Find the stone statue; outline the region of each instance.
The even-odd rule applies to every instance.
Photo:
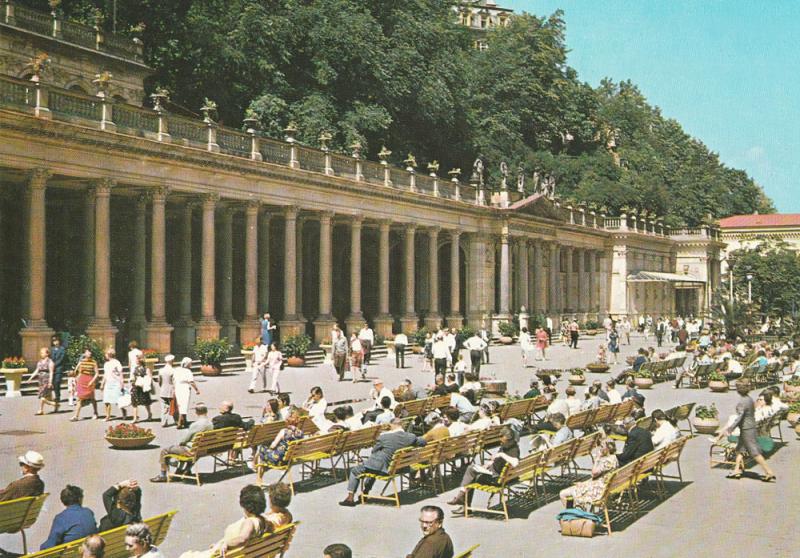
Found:
[[[541,194],[542,192],[541,176],[538,169],[533,172],[533,190],[534,194]]]
[[[524,173],[524,167],[520,164],[517,170],[517,192],[524,193],[525,178]]]
[[[480,187],[482,188],[484,183],[483,178],[484,165],[482,160],[480,156],[473,162],[473,169],[472,178],[477,181]]]
[[[507,163],[503,160],[500,164],[500,171],[502,179],[501,186],[503,190],[507,190],[508,167]]]

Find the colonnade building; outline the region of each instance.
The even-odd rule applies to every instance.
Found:
[[[719,237],[714,228],[667,231],[660,222],[631,215],[608,217],[583,207],[566,206],[547,194],[498,186],[494,196],[477,173],[463,183],[459,171],[440,178],[435,164],[421,172],[410,157],[404,168],[391,166],[385,148],[378,163],[364,159],[357,146],[348,155],[330,151],[323,136],[318,149],[298,144],[290,126],[283,141],[260,136],[251,120],[240,131],[216,125],[208,106],[205,119],[190,119],[165,111],[160,93],[154,96],[155,109],[141,107],[142,78],[147,74],[138,46],[123,39],[64,32],[64,22],[48,27],[8,1],[0,25],[0,312],[4,332],[0,353],[22,352],[32,363],[54,331],[85,332],[105,344],[123,346],[130,338],[161,352],[188,352],[196,339],[222,336],[244,343],[259,335],[258,316],[267,311],[277,320],[281,337],[306,332],[322,342],[336,322],[352,331],[369,321],[381,336],[425,326],[489,326],[509,319],[522,308],[553,318],[601,319],[607,315],[703,313],[719,280]]]

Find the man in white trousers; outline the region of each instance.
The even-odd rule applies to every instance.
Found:
[[[260,376],[262,387],[262,391],[266,391],[267,387],[267,364],[268,346],[261,342],[260,337],[253,350],[253,364],[251,374],[251,379],[248,391],[250,393],[254,393],[258,379]]]

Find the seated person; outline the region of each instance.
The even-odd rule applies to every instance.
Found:
[[[323,549],[323,558],[353,558],[352,551],[347,545],[341,543],[334,543],[327,546]]]
[[[452,392],[451,397],[450,406],[458,409],[460,414],[460,421],[470,423],[477,410],[477,408],[464,396],[457,392]]]
[[[146,523],[136,523],[128,526],[125,532],[124,542],[126,548],[129,552],[131,558],[164,558],[164,556],[158,548],[153,545],[154,537]]]
[[[293,521],[293,517],[291,513],[288,509],[292,497],[292,493],[289,485],[280,482],[270,485],[268,488],[270,507],[265,516],[266,521],[271,525],[270,531],[289,524]]]
[[[405,393],[407,398],[405,401],[424,399],[428,397],[428,390],[421,386],[415,386],[410,379],[405,379],[403,383],[406,387]]]
[[[459,385],[456,378],[456,374],[448,373],[445,378],[445,386],[449,394],[450,393],[459,393],[460,391]]]
[[[622,452],[616,456],[620,466],[623,466],[654,450],[651,433],[638,426],[635,418],[629,415],[623,419],[623,427],[627,432],[627,438]]]
[[[559,495],[562,505],[568,508],[575,507],[586,509],[603,494],[607,480],[607,474],[619,466],[615,453],[616,448],[613,440],[606,440],[600,443],[600,451],[592,466],[591,479],[579,482],[562,490]]]
[[[743,368],[741,364],[738,360],[728,357],[724,359],[723,372],[728,380],[740,378],[743,372]]]
[[[288,393],[279,393],[277,396],[279,411],[278,416],[278,420],[286,420],[291,412],[292,408],[290,400],[290,397]]]
[[[213,425],[207,416],[207,407],[201,403],[195,405],[195,412],[197,416],[196,420],[192,422],[186,433],[181,436],[176,445],[171,446],[161,450],[160,455],[160,471],[159,475],[150,479],[151,482],[158,483],[167,482],[168,460],[168,455],[190,455],[193,441],[196,435],[204,431],[208,431],[213,429]],[[189,474],[191,471],[191,462],[188,462],[179,466],[177,473],[181,474]]]
[[[634,400],[639,407],[644,408],[646,398],[640,393],[638,391],[637,387],[633,378],[629,378],[626,383],[626,390],[622,397],[622,401],[629,399]]]
[[[141,500],[142,492],[136,480],[129,479],[112,486],[103,493],[102,498],[107,515],[100,519],[99,531],[106,531],[124,525],[141,522]]]
[[[759,395],[755,403],[755,420],[758,422],[768,419],[774,415],[775,411],[772,405],[772,391],[764,390]]]
[[[262,411],[261,424],[269,423],[274,422],[281,420],[279,416],[280,408],[278,399],[274,398],[267,399],[267,401]]]
[[[232,401],[225,400],[220,403],[219,411],[219,415],[213,417],[212,422],[213,428],[217,429],[229,427],[239,428],[247,430],[253,426],[254,421],[250,420],[244,421],[240,415],[233,412],[234,405]]]
[[[566,397],[566,402],[569,408],[569,412],[566,416],[570,416],[577,413],[581,411],[582,403],[576,395],[576,389],[572,386],[568,386],[565,391]]]
[[[450,433],[441,416],[438,412],[431,412],[425,417],[424,421],[425,427],[429,430],[421,437],[427,442],[435,441],[449,437]]]
[[[600,391],[600,385],[593,385],[589,387],[585,393],[585,399],[581,406],[581,410],[591,410],[599,408],[603,401],[599,395]]]
[[[459,390],[461,393],[466,395],[468,391],[472,391],[476,392],[482,390],[482,385],[478,378],[477,374],[470,373],[466,373],[464,383]]]
[[[472,483],[495,484],[507,464],[513,467],[519,463],[520,450],[516,437],[511,429],[503,427],[500,439],[500,446],[487,466],[472,464],[468,466],[462,479],[458,494],[446,504],[453,506],[462,506],[471,503],[473,491],[465,488]],[[463,513],[463,507],[454,511],[455,516]]]
[[[656,428],[652,435],[652,443],[655,449],[659,449],[666,446],[680,438],[680,433],[673,423],[662,410],[657,409],[652,412],[651,416],[655,420]]]
[[[538,379],[535,378],[530,381],[529,390],[523,395],[523,399],[529,399],[537,397],[542,394],[539,388],[539,384]]]
[[[458,409],[453,407],[448,407],[445,411],[445,421],[448,427],[449,435],[452,437],[460,435],[468,431],[468,425],[460,420],[460,413]]]
[[[618,404],[622,402],[622,398],[620,393],[616,389],[616,383],[613,379],[609,379],[606,383],[606,388],[605,392],[608,398],[609,404]]]
[[[68,485],[61,491],[60,498],[65,509],[55,516],[48,538],[41,544],[40,551],[62,544],[86,537],[97,532],[95,517],[91,510],[82,506],[83,500],[83,492],[81,488],[72,485]]]
[[[769,391],[772,395],[772,408],[776,413],[781,411],[788,410],[789,406],[780,399],[780,388],[774,385],[769,387],[764,391]]]
[[[325,412],[327,408],[327,404],[322,390],[318,385],[311,388],[309,397],[303,405],[303,409],[307,412],[309,416],[321,431],[327,431],[329,421],[325,417]]]
[[[39,476],[39,472],[44,466],[44,459],[42,455],[37,452],[28,450],[23,456],[18,457],[18,463],[21,469],[22,477],[13,481],[4,489],[0,491],[0,502],[8,501],[20,498],[41,495],[44,491],[44,483]]]
[[[105,548],[105,541],[100,535],[95,534],[93,535],[89,535],[82,544],[79,551],[81,558],[104,558]]]
[[[255,485],[247,485],[240,490],[239,503],[243,513],[243,517],[227,527],[222,538],[214,544],[208,550],[200,551],[190,551],[182,553],[181,558],[208,558],[217,553],[223,557],[228,550],[233,550],[243,546],[250,540],[260,536],[272,528],[262,514],[266,509],[266,499],[261,488]]]
[[[377,416],[383,413],[384,409],[382,405],[383,398],[388,398],[390,403],[390,409],[393,410],[397,405],[393,392],[384,386],[383,380],[376,378],[373,382],[373,388],[370,392],[369,396],[373,401],[373,405],[364,411],[362,420],[365,424],[368,422],[375,422]]]
[[[362,421],[362,417],[360,413],[357,415],[355,414],[353,408],[349,405],[344,406],[346,415],[345,424],[350,431],[357,430],[364,428],[365,426]]]
[[[259,449],[259,458],[265,463],[276,466],[283,465],[287,450],[290,442],[304,438],[304,432],[297,426],[300,424],[301,418],[298,410],[293,410],[286,420],[286,426],[280,430],[273,441],[268,447],[262,445]]]
[[[349,428],[346,422],[347,418],[347,409],[344,407],[338,407],[333,410],[334,420],[332,424],[328,429],[328,432],[344,431],[349,430]]]
[[[566,419],[561,413],[556,413],[551,415],[549,420],[552,425],[552,429],[546,429],[556,431],[548,440],[545,436],[537,435],[532,438],[532,448],[536,451],[545,447],[554,447],[564,443],[574,438],[573,431],[566,426]]]
[[[531,428],[532,432],[536,432],[540,430],[546,430],[553,431],[557,430],[554,426],[551,418],[555,415],[560,415],[565,418],[570,415],[570,409],[566,399],[555,398],[557,393],[553,392],[554,399],[551,402],[546,411],[545,419],[532,424]]]
[[[500,423],[499,417],[495,416],[492,408],[487,402],[478,406],[478,418],[470,423],[468,425],[468,431],[484,430],[492,426],[499,425]]]
[[[438,373],[435,377],[435,384],[431,391],[431,396],[438,396],[447,395],[450,393],[445,383],[444,375]]]
[[[381,413],[375,417],[374,423],[377,425],[385,424],[389,424],[395,417],[394,413],[390,407],[391,407],[392,400],[388,397],[383,396],[380,403],[381,407]]]

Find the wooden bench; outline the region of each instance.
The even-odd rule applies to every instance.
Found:
[[[397,406],[395,409],[396,416],[423,416],[430,403],[429,402],[430,398],[426,398],[424,399],[419,399],[403,402],[398,402]]]
[[[475,490],[488,493],[489,497],[486,508],[480,508],[470,505],[468,497],[463,507],[465,518],[469,516],[469,512],[480,512],[499,515],[503,515],[505,520],[509,520],[507,502],[513,494],[519,494],[513,491],[513,486],[522,483],[528,483],[525,492],[536,489],[536,485],[546,458],[548,450],[536,452],[520,459],[515,467],[507,463],[493,485],[475,482],[466,486],[468,493]],[[490,509],[489,505],[494,495],[498,495],[502,511]]]
[[[287,551],[298,526],[299,522],[295,522],[287,525],[282,526],[272,532],[265,533],[259,537],[250,540],[241,547],[231,550],[227,550],[224,554],[218,553],[213,554],[211,558],[268,558],[283,557]]]
[[[665,411],[666,416],[676,423],[683,421],[687,422],[688,429],[683,429],[679,427],[679,431],[683,433],[688,432],[690,436],[693,436],[693,431],[692,424],[690,419],[691,413],[696,404],[695,402],[688,403],[676,406]]]
[[[399,495],[403,488],[403,480],[406,476],[431,467],[434,460],[435,452],[439,449],[436,443],[420,447],[407,447],[395,451],[386,473],[376,473],[366,472],[360,475],[359,479],[371,478],[377,481],[385,482],[384,486],[379,495],[366,494],[362,491],[360,498],[362,505],[369,499],[392,501],[396,507],[400,507]],[[391,497],[385,494],[387,489],[391,484],[393,491]],[[397,481],[398,477],[400,481],[400,486],[398,491]]]
[[[21,533],[23,545],[24,553],[27,554],[27,543],[25,531],[35,523],[49,494],[45,493],[38,496],[25,497],[3,502],[0,502],[0,533],[4,534]]]
[[[125,535],[128,525],[124,525],[98,534],[105,540],[104,558],[128,558],[131,554],[125,546]],[[28,557],[43,558],[82,558],[81,546],[86,539],[82,538],[28,555]],[[147,524],[153,537],[153,545],[158,546],[165,540],[174,515],[177,514],[177,509],[169,512],[155,516],[143,520],[143,523]]]
[[[199,470],[196,466],[200,459],[207,456],[212,457],[214,465],[214,472],[216,472],[218,463],[226,467],[230,467],[232,463],[229,457],[229,453],[234,452],[244,433],[242,429],[231,427],[224,428],[200,432],[193,437],[190,453],[186,454],[167,454],[167,459],[173,459],[181,463],[190,463],[195,468],[193,476],[182,473],[173,472],[168,469],[167,474],[167,482],[171,482],[172,478],[189,479],[195,479],[197,486],[202,485]]]
[[[547,399],[543,396],[539,396],[534,398],[524,399],[509,402],[499,406],[497,410],[497,415],[502,423],[512,419],[517,419],[527,423],[534,413],[542,409],[546,409],[548,405]]]
[[[473,554],[473,553],[480,545],[481,544],[476,544],[474,545],[463,552],[456,555],[455,556],[454,558],[472,558]]]
[[[338,464],[343,463],[347,472],[349,471],[352,461],[361,461],[361,451],[365,449],[373,447],[380,433],[387,429],[387,425],[377,425],[357,430],[341,432],[333,451],[334,459],[332,466],[334,469]]]
[[[342,432],[313,436],[290,442],[282,463],[276,465],[260,461],[256,464],[257,482],[259,486],[263,486],[263,476],[266,471],[272,469],[284,471],[277,483],[286,478],[293,495],[294,493],[294,483],[291,471],[295,465],[301,465],[301,480],[305,478],[305,473],[309,468],[312,475],[318,471],[320,461],[327,459],[333,460],[335,446]],[[336,478],[335,471],[332,467],[332,477]]]
[[[709,454],[710,466],[713,467],[718,464],[735,465],[736,448],[738,444],[738,437],[732,437],[733,439],[725,438],[717,442],[713,443],[709,449]],[[783,442],[781,427],[781,422],[788,413],[785,409],[756,422],[757,437],[768,437],[777,442]],[[776,427],[778,430],[778,436],[773,436],[772,432]],[[746,455],[747,459],[751,459],[753,457]]]

